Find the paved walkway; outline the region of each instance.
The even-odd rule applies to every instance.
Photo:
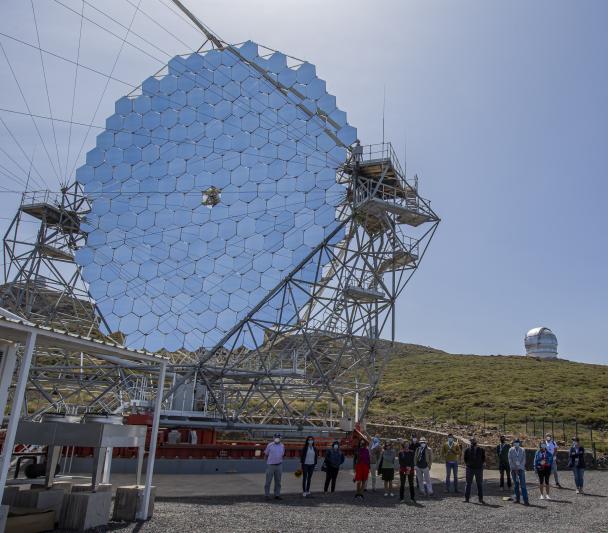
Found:
[[[264,473],[254,473],[248,474],[236,473],[234,474],[188,475],[154,475],[154,481],[157,497],[170,498],[227,495],[262,495],[265,477]],[[292,472],[285,472],[282,478],[282,493],[287,494],[302,493],[301,478],[296,478]],[[354,491],[353,474],[351,469],[347,469],[340,472],[337,485],[337,491]],[[111,479],[114,489],[118,486],[135,484],[135,476],[131,474],[114,474]],[[325,478],[325,473],[317,469],[313,476],[311,488],[313,492],[322,492]],[[431,473],[434,484],[442,485],[445,477],[445,468],[443,464],[433,466]],[[489,480],[498,478],[498,472],[493,470],[487,470],[484,478]],[[464,467],[458,471],[461,479],[461,489],[464,490]],[[382,488],[381,479],[377,487]],[[398,477],[394,486],[398,487]]]

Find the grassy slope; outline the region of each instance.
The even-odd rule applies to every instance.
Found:
[[[468,410],[468,421],[482,421],[484,409],[488,421],[502,421],[503,413],[507,414],[507,420],[523,419],[527,416],[573,420],[608,427],[608,366],[585,364],[566,361],[544,361],[518,356],[494,356],[454,355],[421,346],[400,344],[386,369],[380,385],[378,394],[371,407],[369,419],[391,417],[422,419],[436,416],[439,421],[454,419],[464,423],[464,411]]]

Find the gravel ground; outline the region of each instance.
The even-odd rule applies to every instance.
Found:
[[[111,524],[110,531],[151,533],[208,531],[217,532],[259,532],[330,531],[334,532],[371,531],[386,531],[390,528],[418,531],[444,531],[457,530],[471,532],[518,531],[535,532],[608,532],[608,472],[588,471],[586,475],[586,496],[575,495],[570,472],[561,473],[565,489],[553,489],[553,501],[540,500],[536,483],[530,483],[534,476],[528,472],[531,507],[525,507],[502,499],[506,493],[499,490],[496,480],[485,482],[486,506],[478,504],[474,493],[469,504],[464,503],[461,494],[446,494],[440,484],[435,485],[436,494],[433,499],[421,497],[417,505],[399,503],[397,498],[385,498],[382,493],[367,493],[364,502],[354,501],[352,492],[341,491],[331,495],[318,494],[314,499],[303,499],[301,495],[287,494],[284,500],[267,502],[260,496],[221,496],[175,500],[157,499],[153,519],[143,524]]]

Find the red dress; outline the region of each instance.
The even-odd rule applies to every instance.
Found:
[[[368,479],[370,467],[370,457],[369,450],[364,447],[358,449],[357,453],[355,469],[355,476],[354,480],[364,482]]]

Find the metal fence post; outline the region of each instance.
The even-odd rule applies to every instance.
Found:
[[[537,419],[533,418],[533,433],[532,433],[535,438],[536,435],[536,420]]]
[[[525,431],[527,437],[528,434],[528,418],[526,414],[525,421]]]
[[[567,439],[565,429],[565,422],[562,418],[562,425],[563,439],[565,443]]]
[[[542,417],[541,422],[542,424],[541,437],[544,437],[545,435],[545,419],[546,418]]]
[[[575,420],[575,434],[578,438],[578,422],[579,421]]]
[[[506,414],[507,413],[503,414],[503,434],[506,434]]]

